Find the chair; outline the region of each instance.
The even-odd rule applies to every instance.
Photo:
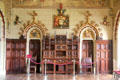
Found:
[[[35,61],[36,63],[36,58],[32,58],[32,61],[30,61],[30,73],[36,73],[36,67],[37,67],[35,63],[32,62]]]
[[[83,58],[82,61],[82,71],[86,73],[87,72],[92,72],[92,58],[90,57],[86,57],[88,58]]]

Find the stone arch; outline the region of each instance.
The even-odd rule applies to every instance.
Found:
[[[114,65],[114,69],[119,69],[120,67],[120,62],[119,64],[120,60],[120,53],[119,55],[120,51],[119,45],[120,43],[120,10],[119,10],[116,15],[115,23],[114,27],[114,31],[113,35],[114,33],[113,40],[115,44],[112,46],[114,46],[113,49],[115,53],[114,55],[113,53],[113,62],[115,66]]]
[[[0,9],[0,34],[1,32],[0,36],[0,40],[1,38],[0,43],[0,65],[1,63],[0,70],[1,70],[0,74],[6,74],[6,66],[5,68],[6,64],[4,64],[6,60],[6,56],[1,56],[7,53],[5,53],[6,48],[5,50],[5,45],[4,44],[6,43],[5,36],[5,19],[3,18],[5,18],[3,13]]]
[[[2,28],[1,26],[2,32],[2,37],[5,38],[5,23],[4,16],[1,10],[0,11],[0,15],[2,23],[1,24]]]
[[[99,36],[99,33],[96,27],[92,25],[88,24],[86,24],[82,26],[78,32],[79,32],[79,37],[81,33],[84,29],[88,28],[92,29],[95,33],[96,37],[96,40]]]
[[[45,24],[41,24],[33,23],[31,24],[30,24],[25,27],[24,28],[22,35],[23,34],[26,38],[27,36],[27,34],[30,29],[34,27],[35,28],[39,29],[42,35],[46,35],[48,30],[44,25]]]
[[[117,32],[118,34],[118,27],[120,19],[120,12],[119,10],[116,16],[115,24],[114,27],[115,25],[114,30],[115,39],[117,39],[117,34],[118,36]]]

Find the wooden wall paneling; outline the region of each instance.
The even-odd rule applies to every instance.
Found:
[[[25,48],[26,42],[26,40],[22,40],[22,41],[19,39],[7,39],[6,42],[7,40],[6,49],[6,54],[7,52],[6,59],[6,67],[7,73],[21,73],[21,70],[22,72],[24,68],[22,67],[21,68],[21,63],[22,65],[23,66],[23,63],[25,66],[25,54],[26,46]],[[24,54],[24,59],[23,57]],[[21,53],[22,51],[22,55]]]
[[[21,40],[19,45],[20,47],[20,71],[21,73],[26,72],[26,62],[25,64],[26,60],[26,57],[25,59],[26,53],[26,40]]]
[[[11,41],[9,40],[5,40],[7,41],[6,48],[6,71],[7,73],[11,71],[11,57],[10,59],[11,55]]]
[[[112,72],[112,41],[111,40],[98,40],[96,41],[96,52],[97,54],[96,54],[96,58],[99,58],[97,62],[97,68],[99,68],[99,71],[100,73],[111,73]],[[98,70],[98,69],[97,70]]]

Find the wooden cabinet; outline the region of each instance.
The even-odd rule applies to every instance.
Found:
[[[72,73],[73,71],[73,67],[70,66],[73,66],[73,62],[72,60],[76,59],[74,60],[79,61],[79,40],[78,38],[74,39],[76,38],[72,39],[66,39],[68,38],[64,35],[56,35],[54,39],[52,39],[49,37],[48,36],[43,38],[43,60],[45,60],[46,58],[47,62],[47,73]],[[43,63],[42,68],[42,73],[44,73],[44,69],[45,65]],[[79,72],[79,67],[75,67],[77,68],[76,71],[77,72]],[[76,62],[76,66],[80,66],[77,64]]]
[[[6,72],[9,73],[20,73],[25,72],[25,57],[26,53],[25,55],[26,45],[26,40],[12,39],[7,39],[6,42]]]
[[[96,43],[96,53],[97,67],[97,71],[101,73],[112,73],[113,65],[113,60],[112,62],[113,58],[112,55],[113,57],[112,50],[112,41],[108,40],[97,40]]]

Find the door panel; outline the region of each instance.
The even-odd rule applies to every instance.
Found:
[[[6,72],[9,73],[18,73],[25,72],[25,57],[26,53],[25,55],[26,45],[26,40],[14,39],[7,39],[6,42]],[[22,62],[20,61],[23,60]],[[25,47],[22,47],[23,46]]]
[[[82,64],[87,64],[86,63],[91,61],[88,60],[91,60],[92,62],[90,63],[93,63],[93,42],[92,40],[83,40],[82,47]],[[83,65],[82,70],[84,72],[89,72],[90,70],[89,69],[93,70],[92,69],[92,65],[91,68],[88,69],[87,66],[85,66]]]
[[[97,71],[101,73],[111,73],[113,68],[112,65],[113,67],[112,63],[113,65],[112,58],[112,41],[106,40],[97,40],[96,43],[96,54],[97,52],[96,56],[96,60],[98,60],[97,63]]]
[[[82,58],[91,57],[93,57],[93,41],[91,40],[83,40],[82,49]]]

